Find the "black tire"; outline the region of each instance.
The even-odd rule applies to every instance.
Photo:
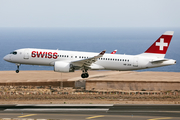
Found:
[[[89,76],[89,74],[87,73],[85,73],[85,78],[88,78]]]
[[[16,73],[19,73],[19,70],[16,70]]]
[[[84,73],[82,73],[81,76],[83,78],[85,78],[86,77]]]

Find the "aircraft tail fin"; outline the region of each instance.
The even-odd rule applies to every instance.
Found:
[[[159,58],[164,58],[165,55],[170,44],[172,37],[174,33],[174,31],[167,31],[159,37],[143,54],[140,55],[153,56],[155,56]]]

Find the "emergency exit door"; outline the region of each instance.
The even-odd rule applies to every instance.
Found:
[[[29,50],[24,50],[24,59],[29,59]]]

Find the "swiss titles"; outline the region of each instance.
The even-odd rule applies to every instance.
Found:
[[[31,56],[31,57],[36,58],[34,57],[41,58],[47,58],[52,59],[50,58],[57,59],[58,56],[56,55],[59,53],[55,52],[48,52],[36,51],[32,51]]]

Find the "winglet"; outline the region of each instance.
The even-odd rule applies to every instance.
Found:
[[[106,51],[105,49],[104,51],[103,51],[98,55],[104,55]]]
[[[113,50],[115,51],[111,52],[111,54],[115,54],[117,51],[118,50]]]

